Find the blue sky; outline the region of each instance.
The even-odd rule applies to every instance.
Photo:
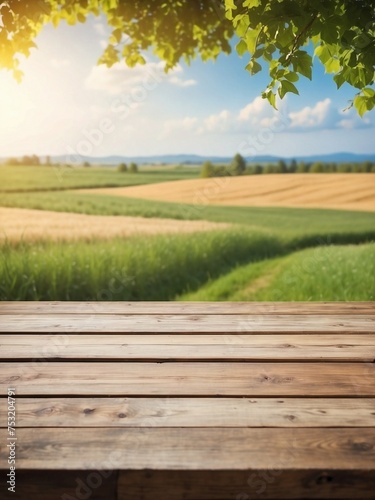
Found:
[[[109,31],[102,18],[91,18],[87,23],[73,27],[62,24],[56,29],[48,25],[37,39],[38,48],[21,64],[25,74],[22,84],[18,85],[7,72],[0,72],[0,110],[0,156],[31,154],[47,155],[64,154],[73,161],[76,155],[103,156],[117,154],[128,156],[185,153],[208,155],[232,155],[238,151],[247,156],[259,154],[273,154],[287,157],[342,151],[362,153],[375,153],[375,125],[374,112],[368,113],[361,120],[353,110],[343,111],[356,91],[348,85],[337,91],[331,75],[326,75],[320,64],[315,64],[312,82],[302,77],[298,84],[300,96],[290,94],[279,104],[277,113],[259,96],[269,81],[266,70],[252,78],[244,68],[247,62],[246,56],[240,58],[235,51],[231,56],[222,55],[216,62],[203,63],[198,60],[189,67],[182,64],[165,76],[162,63],[147,54],[148,64],[128,69],[123,62],[109,68],[96,65]]]

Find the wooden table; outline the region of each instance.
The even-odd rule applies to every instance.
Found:
[[[89,499],[205,500],[375,498],[375,303],[72,303],[2,302],[0,306],[0,387],[0,466],[9,474],[9,445],[16,436],[16,493],[7,493],[6,474],[1,474],[0,497],[18,499]],[[16,425],[13,438],[7,428],[7,389],[15,391]]]

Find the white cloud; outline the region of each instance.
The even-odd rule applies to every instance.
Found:
[[[373,125],[369,115],[362,117],[361,119],[353,107],[352,108],[339,111],[338,116],[339,120],[336,124],[337,127],[341,129],[351,130],[354,129],[363,128]]]
[[[157,87],[160,83],[165,82],[182,87],[188,87],[196,84],[196,80],[184,80],[179,76],[175,76],[183,73],[182,67],[178,65],[167,73],[164,72],[164,62],[148,62],[144,65],[140,65],[130,68],[123,63],[118,62],[109,68],[104,65],[93,66],[85,82],[86,88],[94,90],[101,90],[113,95],[134,91],[139,87],[143,87],[144,90],[150,91]]]
[[[338,127],[341,128],[347,129],[351,129],[355,128],[355,121],[352,119],[341,119],[337,124]]]
[[[258,96],[251,102],[241,109],[238,116],[238,121],[254,121],[254,119],[258,119],[260,114],[261,116],[270,106],[267,100],[263,99],[262,97]]]
[[[299,111],[295,112],[290,112],[289,117],[291,121],[290,128],[312,128],[322,126],[325,124],[328,119],[330,114],[332,101],[328,97],[322,101],[317,102],[315,106],[311,107],[309,106],[305,107]]]
[[[197,81],[193,79],[183,80],[180,78],[176,76],[173,76],[169,79],[169,83],[182,87],[186,87],[193,86],[197,84]]]
[[[225,132],[228,128],[230,122],[231,116],[229,110],[223,110],[217,114],[211,115],[205,119],[203,123],[203,127],[200,129],[200,133],[205,131],[212,132]]]
[[[172,120],[168,120],[164,123],[164,127],[162,132],[161,137],[166,137],[177,131],[194,132],[197,130],[198,118],[194,117],[184,117],[186,118]]]

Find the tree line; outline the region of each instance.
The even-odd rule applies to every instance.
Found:
[[[199,175],[204,178],[226,176],[249,175],[269,174],[280,173],[284,174],[291,173],[375,173],[375,162],[368,161],[352,163],[320,162],[309,162],[292,160],[288,162],[280,159],[277,163],[261,164],[247,164],[245,159],[241,155],[237,153],[232,160],[229,165],[216,165],[209,161],[204,162]]]
[[[59,166],[72,167],[72,165],[68,164],[61,165],[60,163],[53,163],[50,156],[46,156],[44,162],[39,156],[35,155],[25,155],[21,158],[11,157],[5,160],[3,164],[10,166]],[[117,171],[122,172],[127,172],[134,173],[138,172],[138,165],[132,161],[128,166],[126,163],[120,163],[117,167]],[[92,166],[88,161],[84,161],[81,166],[87,168]]]

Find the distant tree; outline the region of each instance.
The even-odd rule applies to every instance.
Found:
[[[367,162],[363,162],[361,171],[367,173],[365,172],[370,173],[372,170],[373,166],[375,166],[375,164],[374,163],[370,161],[365,161]]]
[[[118,171],[121,172],[127,172],[128,170],[127,164],[125,163],[120,163],[117,168]]]
[[[131,164],[130,162],[129,168],[129,172],[132,173],[137,173],[138,171],[138,167],[136,163],[132,162]]]
[[[298,163],[296,172],[299,173],[305,173],[309,172],[309,165],[302,161]]]
[[[86,160],[83,164],[83,167],[87,168],[91,166],[89,162],[87,161]]]
[[[313,173],[320,173],[324,172],[324,167],[323,163],[319,162],[314,162],[316,163],[313,163],[310,169],[310,172]]]
[[[277,166],[273,164],[266,164],[263,169],[263,173],[266,174],[276,173],[277,171]]]
[[[246,162],[244,158],[238,153],[237,153],[232,160],[230,166],[230,172],[234,175],[241,175],[245,172],[246,168]]]
[[[51,163],[51,159],[49,155],[47,155],[45,161],[45,165],[49,166],[53,163]]]
[[[19,160],[17,158],[11,157],[12,158],[8,158],[5,162],[5,164],[11,166],[15,166],[20,164]]]
[[[297,170],[298,164],[297,166],[297,161],[294,159],[292,159],[290,164],[288,168],[288,172],[293,173],[295,173]]]
[[[21,161],[20,164],[27,166],[34,166],[39,165],[41,164],[40,160],[38,156],[34,154],[30,156],[26,155],[23,156]]]
[[[279,160],[278,164],[277,165],[277,172],[280,173],[287,173],[287,171],[288,171],[286,162],[283,160]]]
[[[327,163],[325,166],[325,172],[334,173],[335,171],[336,173],[337,167],[336,163],[332,162],[331,163]]]
[[[340,173],[347,173],[351,172],[351,165],[348,163],[342,163],[338,165],[338,167],[337,171]]]
[[[261,165],[257,164],[256,165],[252,165],[248,166],[245,173],[249,175],[258,175],[262,173],[263,171],[263,169]]]
[[[34,154],[33,156],[32,154],[32,165],[40,165],[41,163],[41,162],[38,156]]]
[[[205,178],[213,177],[214,175],[214,165],[209,161],[205,161],[202,166],[200,173],[200,177]]]
[[[351,172],[360,173],[361,171],[361,164],[359,163],[352,163],[351,170]]]

